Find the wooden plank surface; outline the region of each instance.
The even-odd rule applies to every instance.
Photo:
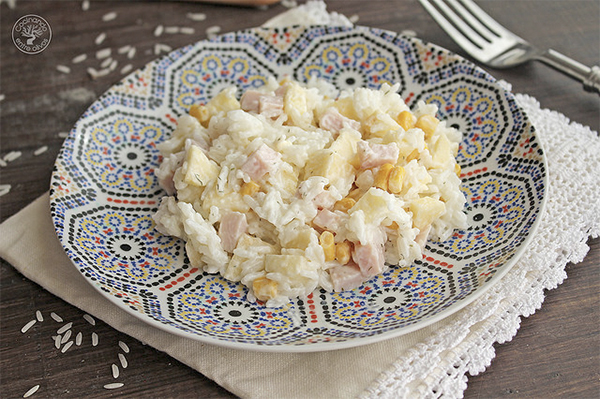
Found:
[[[91,103],[120,78],[119,69],[129,63],[137,69],[155,58],[152,50],[157,41],[176,48],[206,37],[206,28],[217,25],[224,32],[257,26],[286,9],[280,4],[264,9],[234,7],[178,1],[92,1],[89,11],[82,11],[80,1],[47,1],[17,1],[14,10],[0,4],[0,92],[6,97],[0,104],[0,157],[12,151],[21,151],[23,156],[0,169],[0,184],[12,184],[11,192],[0,198],[0,220],[5,220],[48,189],[53,164],[63,140],[58,133],[68,131]],[[106,397],[113,393],[101,387],[112,380],[110,365],[118,362],[119,340],[127,343],[132,350],[126,355],[129,364],[118,379],[127,385],[117,393],[122,397],[187,397],[226,398],[232,395],[208,379],[171,358],[116,331],[99,320],[94,327],[83,319],[83,313],[23,277],[2,259],[0,267],[0,397],[21,397],[32,385],[42,385],[34,397]],[[568,279],[556,289],[548,292],[543,307],[532,316],[523,320],[517,336],[510,342],[496,346],[497,356],[484,374],[470,378],[465,398],[483,398],[510,395],[520,397],[598,397],[600,390],[600,305],[599,239],[590,240],[591,250],[583,262],[567,267]],[[588,65],[600,63],[600,2],[593,0],[566,0],[492,1],[477,2],[506,26],[541,47],[552,47]],[[508,70],[490,72],[511,83],[515,92],[527,93],[537,98],[542,106],[560,111],[573,120],[598,131],[600,125],[599,96],[583,92],[581,85],[539,63],[532,63]],[[329,10],[359,17],[359,24],[398,31],[411,29],[421,38],[462,54],[460,50],[431,19],[415,0],[333,0],[328,2]],[[10,32],[15,21],[25,14],[38,14],[50,23],[54,35],[48,49],[37,55],[22,54],[12,43]],[[117,73],[92,81],[84,69],[99,64],[93,55],[97,49],[108,47],[114,50],[125,45],[135,46],[137,51],[132,60],[119,54]],[[73,330],[82,332],[84,339],[80,349],[61,353],[54,348],[52,337],[61,325],[50,318],[51,311],[74,323]],[[187,26],[195,28],[195,35],[164,34],[158,38],[152,34],[159,24],[166,26]],[[45,318],[25,334],[19,331],[34,316],[39,309]],[[206,13],[208,19],[195,22],[185,17],[187,12]],[[88,54],[88,61],[72,65],[71,58],[83,53]],[[112,11],[118,12],[116,20],[105,22],[101,17]],[[55,70],[58,64],[70,66],[72,73],[64,74]],[[103,31],[107,37],[99,47],[93,42]],[[101,339],[96,347],[91,344],[92,331]],[[37,156],[32,153],[46,145],[49,150]]]

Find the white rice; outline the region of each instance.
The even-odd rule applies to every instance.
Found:
[[[99,339],[97,333],[93,332],[92,333],[91,338],[92,342],[92,346],[97,346],[99,342]]]
[[[121,68],[120,73],[124,75],[125,74],[129,73],[133,68],[132,64],[128,64]]]
[[[69,74],[71,71],[69,67],[64,65],[57,65],[56,67],[57,71],[58,71],[65,74]]]
[[[63,318],[56,314],[55,312],[51,312],[51,314],[50,315],[52,319],[59,323],[63,322]]]
[[[87,54],[83,53],[73,58],[71,62],[74,64],[80,63],[86,60],[87,58]]]
[[[113,378],[117,379],[119,376],[119,369],[117,365],[116,364],[112,364],[111,367]]]
[[[115,12],[110,12],[108,13],[103,15],[102,20],[106,22],[111,21],[117,18],[117,13]]]
[[[54,337],[54,344],[56,349],[59,349],[61,345],[62,337],[60,334]]]
[[[81,6],[82,10],[85,11],[89,10],[90,4],[89,0],[83,0]]]
[[[102,32],[97,36],[95,40],[95,44],[98,45],[102,44],[106,38],[106,33]]]
[[[100,65],[101,68],[108,68],[111,63],[112,63],[113,59],[112,57],[108,57],[103,60]]]
[[[153,33],[154,36],[157,37],[161,36],[164,31],[164,26],[162,25],[158,25],[155,29]]]
[[[82,332],[78,332],[75,339],[75,343],[78,347],[79,346],[82,344],[83,337]]]
[[[60,342],[61,344],[65,344],[70,338],[72,334],[72,331],[68,329],[62,337]]]
[[[71,328],[73,324],[72,322],[69,322],[57,330],[57,334],[62,334]]]
[[[456,228],[466,227],[465,198],[461,192],[455,157],[462,134],[435,118],[437,107],[420,102],[412,111],[397,93],[400,85],[383,84],[379,91],[361,88],[340,92],[325,82],[312,81],[304,85],[285,79],[280,83],[271,78],[260,90],[237,96],[235,87],[225,89],[207,104],[180,118],[171,138],[158,146],[164,160],[155,173],[169,195],[163,198],[154,219],[160,232],[184,239],[191,264],[209,273],[219,273],[229,280],[239,281],[247,287],[249,300],[259,299],[269,306],[280,306],[293,297],[305,297],[319,287],[328,291],[350,289],[385,271],[391,265],[406,266],[421,258],[426,238],[446,240]],[[233,232],[233,248],[230,243],[227,222],[221,223],[226,215],[234,215],[242,225],[242,232]],[[405,173],[400,189],[387,187],[392,171]],[[326,244],[320,244],[326,231],[333,236],[333,256]],[[260,191],[242,194],[253,183]],[[400,115],[410,114],[412,124],[404,123]],[[353,201],[348,209],[340,208],[343,201]],[[344,247],[351,256],[349,261],[342,256]],[[346,272],[353,276],[351,284],[344,276]]]
[[[93,326],[97,325],[95,320],[92,316],[88,314],[84,314],[83,317],[87,322]]]
[[[117,52],[120,54],[124,54],[126,53],[132,48],[131,45],[126,45],[119,48],[118,48]]]
[[[186,17],[194,21],[204,21],[206,18],[206,14],[202,13],[188,13],[187,12]]]
[[[23,398],[27,398],[36,393],[40,387],[40,385],[38,384],[29,389],[23,396]]]
[[[118,356],[120,363],[122,368],[125,369],[128,367],[128,363],[126,357],[121,353],[119,353]]]
[[[24,325],[21,330],[22,333],[26,333],[37,321],[35,318]]]
[[[6,154],[3,158],[4,161],[7,162],[11,162],[21,157],[22,153],[21,151],[10,151],[10,152]]]
[[[2,196],[8,194],[10,191],[12,186],[9,184],[0,184],[0,196]]]
[[[117,389],[122,387],[125,385],[122,383],[110,383],[103,386],[105,387],[103,388],[111,390],[112,389]]]
[[[61,353],[64,353],[73,345],[73,341],[69,341],[65,344],[64,345],[61,350]]]
[[[98,59],[102,59],[110,57],[112,51],[111,48],[104,48],[102,49],[97,51],[96,54],[96,58]]]
[[[122,352],[129,353],[130,351],[130,350],[127,344],[122,341],[119,341],[118,343],[119,347],[124,351]]]
[[[47,146],[44,146],[40,147],[34,151],[34,155],[37,156],[38,156],[44,153],[48,150],[48,148]]]
[[[36,317],[37,321],[42,322],[44,321],[44,319],[41,311],[37,310],[36,313]]]

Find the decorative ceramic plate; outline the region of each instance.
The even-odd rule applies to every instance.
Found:
[[[533,234],[541,213],[546,187],[545,157],[532,125],[511,94],[503,90],[489,74],[456,55],[438,47],[388,31],[365,28],[293,27],[276,29],[254,29],[227,34],[176,50],[126,77],[93,103],[72,129],[57,159],[51,183],[51,211],[57,234],[69,257],[87,280],[114,304],[156,327],[182,336],[228,347],[269,351],[319,351],[362,345],[407,333],[442,319],[467,305],[502,277],[516,261]],[[422,259],[405,268],[393,267],[354,290],[340,293],[320,291],[276,309],[246,301],[245,287],[192,267],[186,257],[183,242],[156,232],[151,218],[163,194],[153,173],[160,160],[156,144],[166,139],[175,127],[176,119],[194,103],[204,103],[228,85],[238,85],[240,92],[263,85],[268,75],[305,81],[313,76],[333,82],[338,88],[359,87],[378,88],[384,82],[401,84],[401,94],[410,106],[421,100],[439,106],[439,117],[464,132],[457,159],[462,168],[463,190],[467,198],[468,229],[457,232],[445,242],[429,242]]]

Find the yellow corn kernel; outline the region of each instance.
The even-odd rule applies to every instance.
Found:
[[[406,158],[406,163],[408,163],[413,160],[416,159],[418,159],[420,155],[420,153],[418,149],[414,149]]]
[[[400,227],[396,221],[393,221],[388,227],[393,230],[398,230]]]
[[[254,181],[250,181],[243,184],[240,190],[240,193],[242,196],[247,195],[251,196],[258,192],[260,188],[259,184],[255,183]]]
[[[416,116],[409,111],[405,110],[400,113],[397,117],[397,121],[399,124],[405,131],[414,128],[417,121],[417,120]]]
[[[210,114],[206,106],[198,105],[195,104],[191,106],[189,111],[189,115],[195,118],[202,124],[209,120],[210,118]]]
[[[323,249],[325,256],[325,261],[331,261],[335,259],[336,255],[336,251],[334,239],[334,235],[329,231],[323,231],[319,237],[319,243]]]
[[[252,286],[254,293],[255,297],[259,300],[265,302],[276,297],[278,292],[278,287],[277,282],[270,279],[266,277],[260,277],[255,279]]]
[[[460,165],[459,164],[455,164],[455,168],[454,168],[456,175],[460,177],[462,170]]]
[[[344,241],[336,244],[335,247],[335,258],[339,263],[343,265],[347,264],[350,260],[351,256],[351,243],[346,240]]]
[[[426,114],[418,118],[415,127],[422,129],[425,135],[425,139],[427,140],[432,137],[433,134],[439,123],[439,120],[435,117],[431,115]]]
[[[363,193],[359,188],[354,188],[356,189],[351,190],[347,196],[347,197],[352,199],[356,201],[361,197]]]
[[[406,173],[405,169],[400,166],[395,166],[390,172],[388,180],[388,191],[393,194],[397,194],[401,192],[403,183]]]
[[[391,171],[394,167],[391,163],[386,163],[381,165],[374,178],[374,186],[383,190],[386,191],[388,190],[388,181]]]
[[[349,197],[345,197],[335,203],[333,208],[334,210],[338,210],[344,212],[348,212],[348,210],[352,208],[356,203],[355,199]]]

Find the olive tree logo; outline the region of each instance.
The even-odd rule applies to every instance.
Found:
[[[43,18],[33,14],[26,15],[17,20],[12,29],[12,38],[15,45],[21,52],[28,54],[37,54],[43,51],[50,43],[52,36],[52,31],[48,22]]]

